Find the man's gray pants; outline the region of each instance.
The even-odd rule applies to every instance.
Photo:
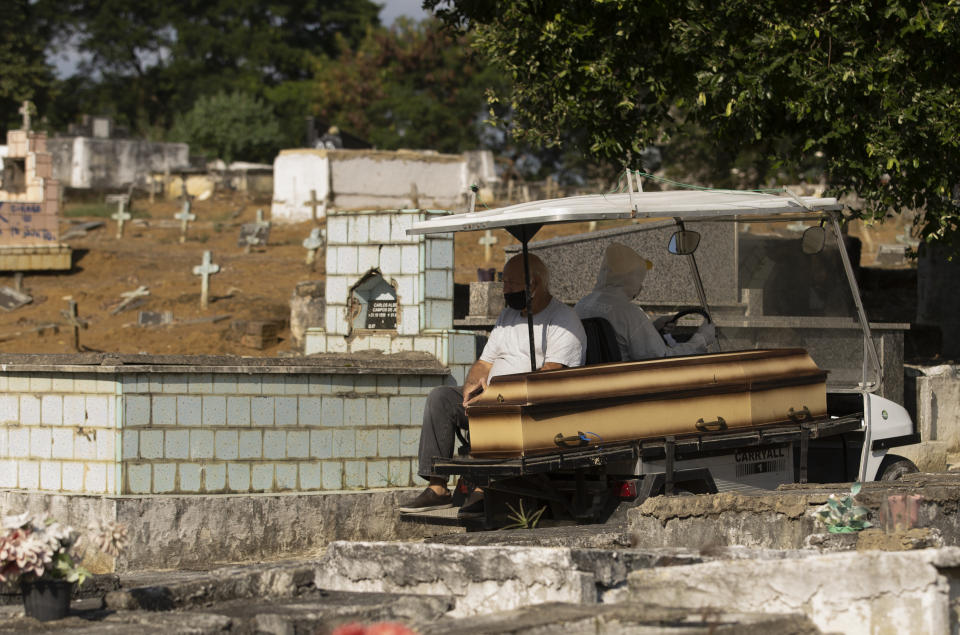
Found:
[[[434,476],[445,479],[446,475],[436,475],[432,473],[432,461],[434,457],[452,458],[456,438],[455,427],[467,429],[467,419],[462,403],[462,387],[440,386],[435,388],[429,393],[425,404],[419,446],[419,460],[418,475],[427,480]]]

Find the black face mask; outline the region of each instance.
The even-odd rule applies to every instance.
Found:
[[[516,310],[520,311],[526,308],[526,292],[522,290],[516,292],[508,293],[504,293],[504,297],[506,305]]]

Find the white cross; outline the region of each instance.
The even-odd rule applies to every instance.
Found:
[[[311,230],[310,235],[303,241],[302,245],[307,251],[305,263],[310,266],[312,271],[314,269],[317,250],[324,245],[325,237],[322,229],[318,227]]]
[[[180,243],[185,243],[186,239],[186,234],[189,222],[196,219],[196,215],[191,213],[191,203],[189,197],[184,200],[183,208],[180,213],[174,215],[175,218],[181,220],[181,228]]]
[[[35,108],[30,101],[24,100],[21,107],[18,111],[23,116],[23,131],[30,131],[30,122],[31,113],[35,111]]]
[[[314,221],[318,221],[318,207],[321,208],[323,214],[325,214],[326,202],[318,200],[316,196],[316,190],[312,189],[310,191],[310,200],[306,201],[303,205],[311,208],[311,216]]]
[[[491,259],[491,247],[498,242],[498,238],[493,235],[490,229],[485,231],[484,236],[479,239],[477,243],[484,246],[485,262],[489,262]]]
[[[270,222],[264,220],[264,212],[262,208],[258,208],[256,214],[256,224],[262,226],[269,226]]]
[[[123,234],[123,226],[125,221],[132,218],[131,214],[125,211],[126,204],[128,203],[129,197],[125,195],[110,195],[105,198],[108,203],[113,202],[117,203],[118,207],[117,211],[110,217],[117,222],[117,229],[116,238],[121,238]]]
[[[220,272],[220,266],[212,263],[212,251],[206,249],[203,253],[203,260],[201,265],[193,266],[193,274],[198,275],[202,277],[201,290],[201,308],[205,310],[208,308],[209,298],[209,279],[210,275]]]

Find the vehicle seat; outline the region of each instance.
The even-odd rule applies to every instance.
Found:
[[[581,319],[586,334],[587,342],[586,358],[585,365],[591,365],[595,364],[621,361],[621,356],[615,332],[612,326],[605,318],[597,317]]]

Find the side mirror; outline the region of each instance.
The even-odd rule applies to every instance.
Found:
[[[807,228],[802,235],[801,248],[804,254],[810,255],[814,255],[819,253],[823,250],[825,242],[825,229],[821,226]]]
[[[677,255],[688,255],[695,252],[699,244],[700,239],[700,235],[697,231],[681,230],[676,232],[671,236],[668,247],[668,251],[672,254]]]

